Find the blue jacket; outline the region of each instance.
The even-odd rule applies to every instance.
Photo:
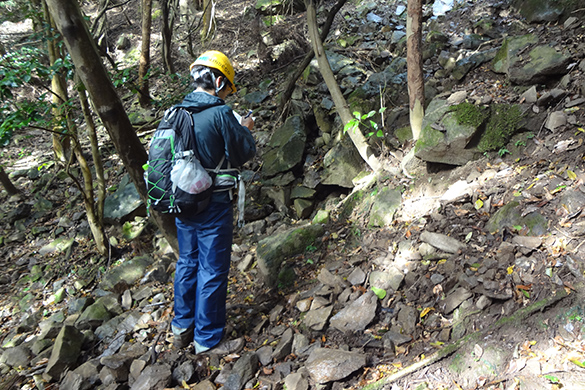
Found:
[[[222,168],[227,168],[227,162],[231,163],[231,167],[238,168],[253,157],[256,152],[255,141],[249,129],[239,123],[235,117],[231,108],[220,98],[205,92],[194,91],[188,94],[179,106],[188,109],[193,114],[197,154],[203,167],[212,169],[216,167],[225,154],[225,161]],[[230,201],[228,192],[213,193],[212,201],[225,203]]]

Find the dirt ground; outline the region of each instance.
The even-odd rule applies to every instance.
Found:
[[[527,207],[535,207],[550,221],[548,237],[535,253],[545,264],[557,267],[560,283],[547,275],[547,265],[531,271],[530,297],[515,287],[512,299],[496,300],[484,309],[459,319],[449,318],[449,327],[460,324],[464,329],[459,348],[447,357],[425,364],[442,346],[438,336],[448,320],[440,315],[417,322],[416,338],[390,356],[366,335],[344,334],[335,330],[311,334],[316,339],[322,338],[326,346],[362,347],[366,342],[369,359],[367,368],[331,385],[332,389],[371,387],[391,389],[585,389],[585,344],[582,338],[585,315],[583,300],[583,235],[585,231],[583,207],[571,214],[559,200],[560,192],[527,203]],[[415,220],[399,211],[394,226],[372,230],[354,214],[354,224],[340,218],[330,224],[324,246],[290,261],[296,264],[297,282],[276,292],[264,288],[252,274],[244,278],[232,269],[228,310],[233,334],[247,337],[247,348],[257,349],[264,339],[252,335],[257,318],[279,304],[283,304],[282,325],[300,321],[300,313],[286,301],[298,291],[310,290],[321,268],[340,263],[345,267],[360,265],[371,270],[375,259],[406,238],[416,240],[423,230],[442,230],[456,237],[465,237],[471,229],[481,235],[490,216],[469,208],[469,199],[445,204],[438,215],[422,215]],[[568,171],[575,172],[569,188],[583,191],[585,178],[583,134],[585,112],[574,111],[574,124],[553,133],[539,126],[521,147],[509,147],[510,153],[503,156],[493,154],[460,168],[423,166],[418,180],[392,176],[379,183],[380,187],[407,184],[403,202],[415,205],[461,179],[493,169],[511,173],[480,187],[474,199],[497,188],[491,204],[496,208],[515,198],[515,189],[542,175],[567,180]],[[265,27],[253,9],[254,3],[229,0],[217,3],[216,16],[217,30],[210,41],[202,45],[197,34],[192,32],[194,54],[209,49],[221,49],[234,61],[239,89],[252,91],[265,80],[272,80],[273,92],[263,108],[273,113],[257,123],[258,131],[270,131],[283,122],[282,113],[276,111],[278,92],[304,53],[292,51],[275,62],[270,59],[273,45],[294,36],[301,49],[308,50],[305,12],[286,10],[283,21],[270,28]],[[104,265],[88,240],[79,243],[66,261],[36,256],[41,240],[17,240],[24,230],[3,222],[0,231],[5,240],[0,249],[0,292],[3,296],[0,308],[3,323],[10,324],[11,297],[19,294],[18,275],[29,273],[30,262],[54,262],[55,277],[68,273],[86,276],[92,273],[86,264]],[[46,132],[30,129],[14,136],[12,142],[2,149],[2,163],[8,172],[35,166],[41,161],[49,163],[51,140]],[[495,103],[520,102],[520,90],[495,73],[487,65],[476,69],[451,89],[455,91],[465,90],[471,96],[490,96]],[[110,56],[119,61],[126,55],[114,47],[120,36],[128,36],[134,47],[140,39],[139,1],[132,0],[123,7],[108,12]],[[499,236],[485,238],[459,257],[453,270],[441,262],[418,265],[416,274],[430,277],[435,272],[458,275],[471,268],[467,258],[482,260],[491,256],[511,232],[500,232]],[[54,204],[54,212],[26,226],[54,232],[60,217],[82,211],[81,202],[65,190],[71,183],[65,179],[63,184],[57,181],[43,195]],[[436,292],[425,284],[421,288],[398,292],[387,305],[407,302],[421,312],[438,301]],[[176,69],[185,76],[193,59],[184,22],[177,26],[173,51]],[[583,60],[583,27],[561,38],[547,32],[547,25],[535,26],[544,40],[571,48],[577,61]],[[35,201],[34,182],[22,176],[15,184],[24,192],[15,198],[0,192],[0,209],[4,217],[21,203]],[[123,172],[106,135],[101,133],[102,149],[108,171],[108,187],[116,186]],[[119,256],[130,256],[150,252],[155,231],[149,230],[136,242],[120,242]],[[475,20],[468,8],[461,7],[446,15],[454,32],[472,31]],[[161,76],[151,79],[153,95],[160,96],[180,92],[186,85]],[[20,39],[30,29],[30,23],[3,25],[3,41]],[[347,4],[334,24],[333,32],[349,27],[346,20],[356,13],[354,4]],[[391,384],[382,380],[400,369],[421,362],[421,368]],[[574,66],[571,95],[578,95],[585,76]],[[153,66],[160,70],[160,36],[153,34]],[[236,231],[236,242],[243,257],[253,244]],[[385,312],[380,311],[370,332],[376,334],[384,332]],[[391,156],[407,152],[407,143],[402,150],[387,150],[388,166],[398,167],[399,161]],[[363,51],[349,48],[342,52],[360,62],[368,57]],[[129,109],[133,108],[130,90],[120,88]],[[474,9],[477,16],[494,2],[480,2]],[[430,75],[438,68],[438,64],[427,62],[424,73]],[[260,156],[247,167],[256,172],[262,164]],[[269,47],[261,40],[268,31],[274,41]],[[160,18],[154,18],[153,31],[159,31]],[[577,272],[569,266],[567,256],[575,260]],[[109,227],[111,236],[119,235],[119,227]],[[243,103],[235,96],[230,102],[236,107]],[[86,4],[88,13],[95,12],[95,4]],[[330,9],[333,3],[321,5],[321,11]],[[169,360],[178,356],[168,353]]]

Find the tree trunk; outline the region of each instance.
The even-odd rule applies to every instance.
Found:
[[[70,140],[67,134],[67,128],[64,124],[68,109],[66,105],[67,98],[66,81],[62,71],[58,71],[53,74],[51,82],[52,96],[52,116],[54,125],[52,134],[53,152],[55,156],[55,160],[63,164],[68,160],[71,152],[70,144]],[[51,66],[58,60],[62,60],[63,56],[59,46],[60,39],[54,35],[47,40],[47,46],[49,57],[49,62]],[[47,7],[46,2],[43,1],[42,5],[45,22],[51,27],[50,31],[54,31],[55,26]]]
[[[103,162],[100,154],[95,124],[90,109],[85,89],[78,77],[76,77],[79,101],[83,113],[90,143],[96,178],[97,198],[95,205],[95,209],[97,220],[100,225],[103,225],[103,220],[104,206],[106,194],[106,186],[103,167]]]
[[[0,166],[0,182],[9,195],[15,195],[20,193],[19,191],[14,185],[10,179],[8,175],[4,170],[2,166]]]
[[[147,154],[132,126],[120,99],[116,93],[98,54],[95,43],[89,33],[76,0],[47,0],[48,7],[58,29],[62,35],[79,77],[87,89],[101,119],[124,165],[144,202],[147,202],[146,186],[144,182],[142,165],[147,161]],[[152,216],[173,249],[177,250],[176,230],[173,218],[153,211]]]
[[[201,28],[201,41],[204,42],[209,39],[213,34],[215,27],[215,4],[214,0],[204,0],[204,5],[203,24]]]
[[[305,0],[307,11],[307,17],[310,40],[318,62],[320,71],[328,88],[344,126],[352,120],[353,118],[346,101],[337,83],[323,47],[318,31],[315,8],[313,0]],[[359,153],[364,160],[374,172],[378,172],[382,168],[376,156],[374,155],[365,138],[359,129],[352,129],[347,132]]]
[[[142,0],[142,43],[138,77],[139,77],[139,102],[141,107],[145,108],[150,105],[149,81],[147,75],[150,64],[150,43],[152,20],[152,0]]]
[[[171,10],[172,6],[171,4],[172,0],[160,0],[162,15],[162,55],[164,67],[167,73],[175,73],[171,54],[172,34],[172,19]]]
[[[407,9],[407,72],[409,99],[409,104],[410,122],[414,141],[419,140],[424,114],[424,80],[422,62],[422,0],[408,0]]]
[[[297,80],[302,74],[316,54],[312,50],[307,53],[300,64],[292,75],[287,81],[286,85],[281,95],[277,111],[282,113],[294,90]],[[322,29],[320,36],[321,41],[325,40],[328,34],[335,16],[347,1],[348,0],[338,0],[337,4],[330,10],[326,22]]]
[[[73,150],[79,165],[83,179],[83,183],[79,183],[76,178],[70,171],[68,166],[67,172],[71,178],[75,181],[83,196],[87,219],[97,249],[103,256],[108,253],[108,244],[103,226],[102,219],[98,215],[94,201],[93,180],[91,170],[83,154],[76,131],[70,128],[72,141],[73,139]]]

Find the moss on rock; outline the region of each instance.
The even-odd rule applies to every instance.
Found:
[[[455,113],[455,116],[459,124],[464,125],[468,125],[477,128],[481,126],[488,116],[487,110],[477,106],[471,103],[465,102],[450,107],[450,111]]]
[[[496,104],[491,106],[491,113],[485,131],[482,136],[478,145],[478,149],[483,152],[498,150],[504,147],[521,125],[523,116],[519,105]]]

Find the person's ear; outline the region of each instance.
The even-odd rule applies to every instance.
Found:
[[[224,76],[220,76],[216,77],[216,89],[220,88],[223,85],[221,84],[225,84]]]

